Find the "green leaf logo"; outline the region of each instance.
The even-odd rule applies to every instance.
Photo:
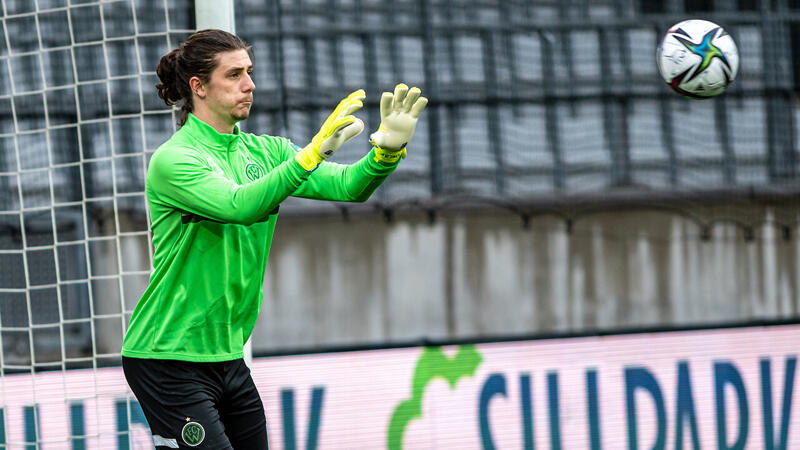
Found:
[[[403,444],[403,435],[406,427],[411,421],[422,417],[422,400],[426,386],[433,380],[438,377],[444,378],[453,390],[461,377],[472,376],[482,361],[482,357],[474,345],[460,345],[456,354],[452,359],[448,358],[439,346],[433,347],[425,347],[421,356],[417,363],[413,377],[411,398],[400,403],[395,409],[390,420],[387,436],[387,449],[392,450],[402,450]]]

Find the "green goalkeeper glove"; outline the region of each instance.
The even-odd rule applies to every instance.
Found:
[[[421,91],[416,87],[408,88],[405,84],[401,83],[395,87],[394,93],[384,92],[381,97],[380,104],[381,123],[377,131],[371,134],[370,139],[372,144],[375,148],[375,162],[395,163],[406,155],[406,147],[412,136],[420,115],[428,103],[427,97],[420,97]]]
[[[316,169],[321,162],[335,153],[339,147],[362,132],[364,128],[364,122],[352,115],[352,114],[363,106],[362,100],[366,97],[363,89],[359,89],[343,99],[325,121],[319,131],[312,139],[310,143],[295,155],[295,159],[305,169],[310,172]]]

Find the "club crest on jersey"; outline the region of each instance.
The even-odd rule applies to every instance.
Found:
[[[248,163],[245,167],[245,171],[247,176],[251,181],[255,181],[265,175],[265,170],[261,166],[254,163]]]
[[[196,422],[191,421],[185,424],[180,435],[185,443],[190,446],[193,447],[197,446],[203,442],[205,435],[205,431],[202,425]]]

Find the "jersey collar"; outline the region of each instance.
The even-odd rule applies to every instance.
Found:
[[[192,137],[207,147],[225,151],[235,150],[237,146],[231,145],[242,137],[237,124],[234,127],[233,133],[220,133],[211,126],[204,122],[193,114],[189,113],[186,122],[182,128],[189,132]]]

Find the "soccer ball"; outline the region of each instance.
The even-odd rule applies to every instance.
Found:
[[[659,72],[667,84],[678,94],[695,99],[705,99],[720,95],[734,79],[738,71],[739,59],[737,47],[731,36],[720,26],[712,22],[704,20],[685,20],[671,27],[663,37],[657,49],[657,61]]]

